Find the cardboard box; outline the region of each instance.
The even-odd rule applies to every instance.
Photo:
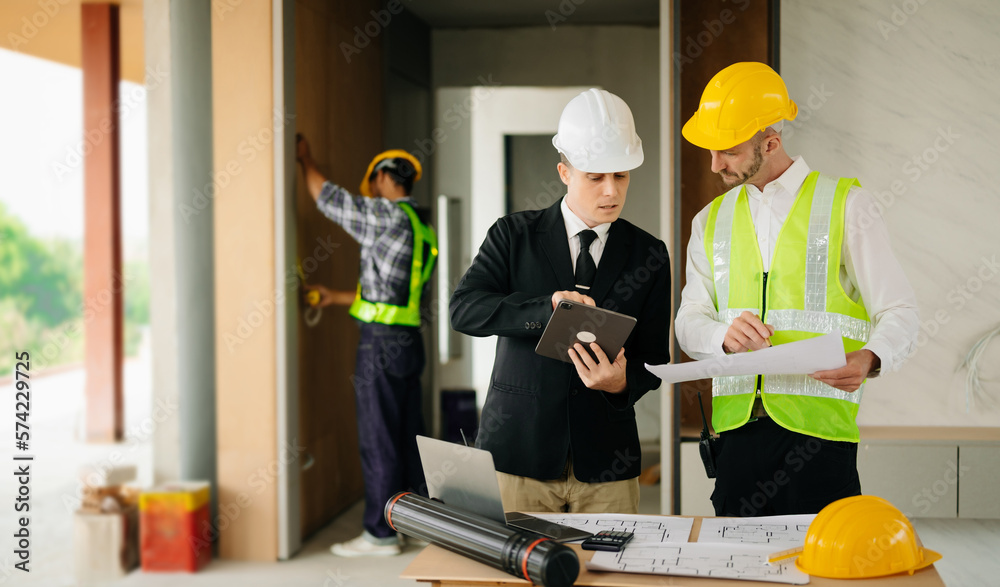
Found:
[[[104,583],[122,578],[138,565],[138,509],[133,506],[119,512],[106,513],[77,511],[74,516],[74,549],[75,575],[79,584]]]

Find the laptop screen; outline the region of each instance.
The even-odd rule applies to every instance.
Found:
[[[501,523],[506,523],[493,456],[487,451],[417,435],[416,438],[429,497],[441,500],[448,505],[478,514]]]

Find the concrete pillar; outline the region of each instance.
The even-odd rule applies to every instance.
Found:
[[[210,480],[213,484],[213,513],[217,495],[216,472],[215,351],[212,171],[213,167],[211,47],[211,5],[209,0],[146,0],[144,8],[147,80],[149,127],[151,314],[153,341],[153,384],[154,406],[167,416],[157,423],[154,439],[154,481],[173,480]]]
[[[180,471],[182,479],[206,479],[215,481],[215,407],[214,286],[212,173],[213,167],[212,96],[211,39],[211,5],[209,0],[174,0],[170,6],[172,25],[170,31],[173,79],[171,94],[173,104],[172,131],[175,240],[174,245],[178,267],[176,287],[178,310],[177,338],[181,465]]]

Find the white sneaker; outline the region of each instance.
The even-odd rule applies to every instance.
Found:
[[[378,545],[371,542],[362,535],[354,539],[347,542],[335,544],[330,549],[333,554],[342,557],[388,556],[394,556],[401,553],[401,549],[399,544]]]

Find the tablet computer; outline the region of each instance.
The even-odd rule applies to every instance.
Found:
[[[589,343],[596,342],[610,360],[614,360],[636,324],[636,319],[630,316],[601,308],[567,300],[560,300],[557,305],[535,349],[540,355],[571,363],[568,351],[578,341],[590,352]]]

